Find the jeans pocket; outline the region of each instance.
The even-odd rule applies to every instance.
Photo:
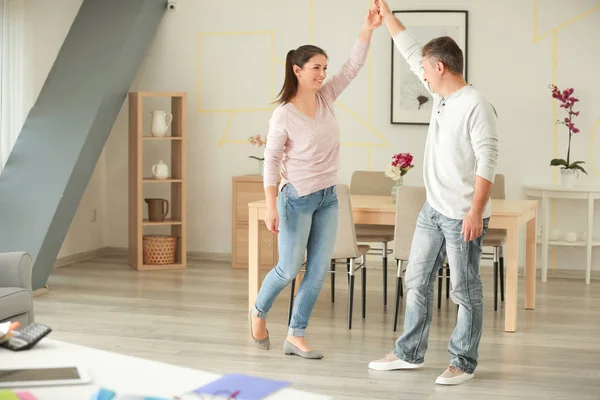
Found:
[[[307,196],[299,196],[295,187],[290,183],[286,183],[283,190],[287,199],[290,200],[299,200],[304,198]]]

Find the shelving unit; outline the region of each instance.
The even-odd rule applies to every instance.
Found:
[[[547,282],[548,256],[549,247],[579,247],[586,248],[586,254],[587,258],[585,276],[585,283],[589,286],[591,278],[592,254],[592,248],[600,245],[600,239],[594,236],[594,209],[595,201],[600,199],[600,186],[582,187],[576,187],[571,188],[549,185],[524,185],[526,196],[541,199],[542,207],[541,206],[542,216],[541,220],[543,228],[542,236],[537,238],[537,243],[542,246],[542,282]],[[550,223],[550,201],[555,199],[584,200],[587,202],[587,222],[586,227],[587,233],[587,237],[585,241],[579,240],[572,242],[561,240],[553,241],[549,239]]]
[[[186,112],[187,94],[183,92],[129,92],[129,265],[138,270],[185,269],[187,265],[186,178],[186,155],[187,151],[186,128]],[[143,264],[143,237],[145,233],[145,228],[170,227],[170,235],[177,237],[177,243],[174,264]],[[144,110],[144,99],[157,97],[170,99],[170,111],[173,117],[170,128],[170,136],[160,137],[150,136],[150,126],[144,126],[143,122]],[[155,141],[159,142],[151,146],[170,146],[171,161],[169,179],[156,179],[143,175],[144,145]],[[170,193],[169,206],[170,217],[161,222],[149,221],[145,213],[144,194],[144,188],[149,186],[156,187],[156,185],[170,185]]]

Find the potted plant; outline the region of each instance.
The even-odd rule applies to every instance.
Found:
[[[414,167],[413,163],[413,156],[409,153],[398,153],[394,155],[393,154],[392,159],[388,165],[386,170],[385,175],[395,181],[395,183],[392,188],[391,194],[393,203],[397,203],[396,202],[397,191],[399,186],[403,185],[403,178],[408,172],[408,171]]]
[[[260,135],[256,135],[248,138],[248,140],[250,144],[255,145],[259,147],[265,146],[266,144],[266,137],[264,141]],[[259,175],[263,176],[263,171],[264,157],[249,156],[249,158],[255,159],[258,160],[259,166]]]
[[[578,177],[580,171],[587,174],[586,170],[580,165],[586,163],[583,161],[571,161],[570,155],[571,143],[571,137],[581,131],[574,125],[574,118],[579,116],[579,111],[574,111],[573,107],[579,100],[573,96],[574,90],[573,88],[566,89],[561,92],[555,85],[548,85],[552,92],[552,97],[561,103],[560,107],[565,109],[567,116],[563,120],[557,119],[556,124],[564,124],[568,129],[568,146],[566,159],[551,159],[550,166],[561,166],[561,182],[564,187],[573,187],[575,179]]]

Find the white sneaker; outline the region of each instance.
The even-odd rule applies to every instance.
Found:
[[[402,369],[417,369],[423,367],[424,363],[416,364],[412,364],[407,362],[400,359],[392,352],[386,354],[382,359],[370,362],[368,368],[373,370],[386,371]]]
[[[439,376],[436,380],[436,384],[445,385],[458,385],[463,383],[473,378],[475,374],[471,373],[467,373],[452,365],[445,370],[443,374]]]

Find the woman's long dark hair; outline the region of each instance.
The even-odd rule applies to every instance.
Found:
[[[298,80],[292,66],[297,65],[302,68],[314,55],[322,55],[327,58],[326,52],[320,48],[312,45],[304,45],[294,50],[290,50],[286,56],[285,77],[281,91],[279,93],[275,103],[279,103],[286,104],[296,95],[298,87]]]

